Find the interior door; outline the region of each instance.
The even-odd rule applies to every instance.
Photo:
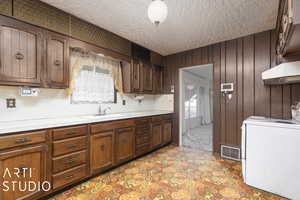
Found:
[[[2,17],[0,19],[0,58],[1,62],[0,71],[0,82],[3,82],[8,85],[28,85],[39,86],[41,81],[40,75],[42,64],[41,60],[42,48],[42,35],[39,29],[27,24],[10,19]]]
[[[130,128],[124,128],[116,129],[116,157],[117,163],[121,163],[131,159],[133,157],[134,153],[134,128],[132,127],[128,127]]]
[[[108,132],[100,133],[92,136],[91,139],[91,167],[93,172],[98,172],[98,171],[112,166],[114,162],[114,134],[113,130]]]

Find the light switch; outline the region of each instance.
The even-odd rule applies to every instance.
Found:
[[[16,108],[16,99],[12,98],[8,98],[10,99],[6,99],[7,108]]]

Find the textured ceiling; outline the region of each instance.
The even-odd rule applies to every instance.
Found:
[[[74,15],[139,44],[157,52],[163,55],[167,55],[219,42],[236,38],[258,32],[275,28],[279,0],[165,0],[168,6],[169,14],[166,21],[157,27],[151,23],[147,17],[147,8],[151,0],[41,0]]]

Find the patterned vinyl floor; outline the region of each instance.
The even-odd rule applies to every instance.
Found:
[[[180,147],[169,146],[155,152],[90,180],[69,190],[54,197],[52,200],[279,200],[283,198],[273,195],[245,185],[242,181],[240,163],[231,161],[224,160],[214,156],[210,153],[202,152]]]

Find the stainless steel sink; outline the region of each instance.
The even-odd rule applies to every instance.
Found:
[[[111,118],[122,117],[126,115],[127,114],[109,114],[103,115],[97,114],[95,115],[85,116],[85,118],[91,118],[89,119],[98,118]]]

